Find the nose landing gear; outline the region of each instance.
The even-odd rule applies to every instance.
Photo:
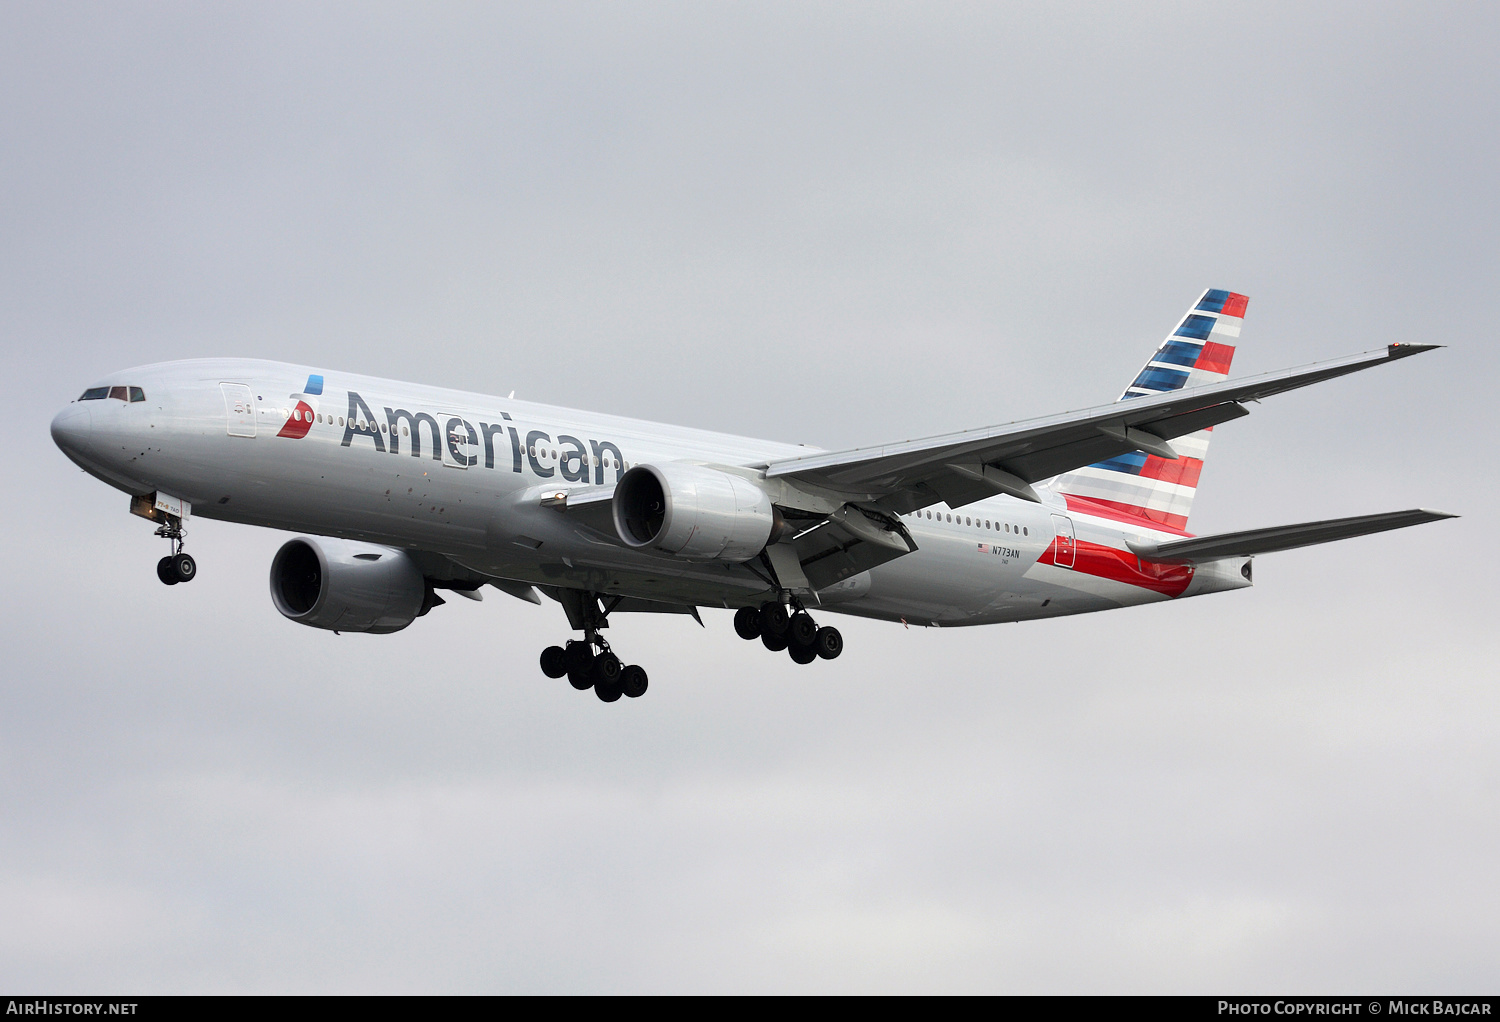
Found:
[[[157,575],[160,581],[168,585],[192,581],[196,576],[196,563],[193,557],[183,551],[185,532],[179,518],[171,517],[157,529],[155,535],[170,540],[173,548],[173,553],[159,560],[157,564]]]
[[[800,664],[807,664],[819,659],[832,660],[839,656],[843,648],[842,634],[834,627],[820,627],[795,598],[791,598],[792,613],[782,601],[773,601],[758,607],[742,607],[735,613],[734,624],[736,633],[748,642],[759,638],[765,647],[774,652],[785,650],[793,661]]]
[[[183,549],[186,532],[184,522],[189,515],[191,504],[187,501],[159,492],[131,497],[130,512],[158,524],[154,535],[170,541],[172,553],[157,562],[157,577],[163,584],[170,585],[192,581],[196,576],[196,562]]]

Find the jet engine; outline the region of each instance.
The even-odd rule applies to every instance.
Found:
[[[286,618],[312,627],[351,632],[391,633],[403,629],[428,608],[429,587],[421,572],[404,550],[324,537],[303,537],[287,541],[273,559],[270,574],[270,589],[275,606]]]
[[[617,483],[611,507],[617,534],[626,545],[636,548],[653,548],[690,560],[744,562],[758,555],[781,531],[783,523],[766,493],[749,481],[726,472],[687,463],[671,462],[659,465],[637,465],[625,473]]]

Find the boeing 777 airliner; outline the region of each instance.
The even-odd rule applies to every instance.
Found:
[[[1077,412],[915,440],[834,452],[264,360],[206,359],[170,362],[117,372],[89,387],[51,422],[53,440],[81,468],[130,495],[129,510],[155,523],[172,550],[156,570],[168,586],[192,580],[198,569],[182,544],[190,515],[307,533],[284,544],[271,562],[270,589],[275,608],[292,621],[334,631],[386,633],[401,630],[442,602],[441,590],[478,599],[485,585],[539,604],[538,590],[559,602],[582,639],[546,648],[542,671],[609,702],[646,692],[645,670],[624,665],[601,634],[611,614],[650,611],[696,615],[699,607],[733,608],[737,634],[803,664],[840,655],[841,633],[815,623],[811,609],[947,628],[1075,614],[1249,587],[1253,556],[1452,517],[1439,511],[1413,510],[1198,537],[1185,530],[1213,427],[1247,414],[1246,403],[1430,350],[1434,345],[1403,345],[1235,381],[1226,379],[1248,299],[1226,290],[1206,290],[1116,402]]]

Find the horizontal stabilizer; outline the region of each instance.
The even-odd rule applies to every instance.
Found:
[[[1130,549],[1144,560],[1160,562],[1200,562],[1286,550],[1397,529],[1458,516],[1446,512],[1423,509],[1409,510],[1323,521],[1297,524],[1187,539],[1159,544],[1128,542]]]

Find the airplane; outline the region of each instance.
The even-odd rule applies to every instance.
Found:
[[[1203,536],[1185,528],[1212,431],[1267,397],[1432,350],[1439,345],[1405,344],[1238,380],[1227,378],[1249,299],[1238,293],[1210,288],[1191,306],[1116,402],[1058,415],[871,447],[830,451],[266,360],[215,358],[166,362],[113,373],[86,389],[51,421],[53,441],[82,469],[129,495],[129,511],[155,523],[172,552],[158,561],[157,576],[166,585],[190,582],[198,571],[183,543],[191,516],[299,532],[272,557],[269,586],[274,607],[292,622],[337,632],[394,633],[445,602],[440,591],[480,600],[484,586],[539,605],[539,592],[560,603],[576,639],[543,650],[541,670],[607,702],[643,695],[649,683],[643,667],[625,664],[601,634],[614,613],[697,613],[704,606],[733,610],[736,633],[800,664],[839,657],[843,636],[811,616],[817,611],[934,627],[968,626],[1072,615],[1249,587],[1254,556],[1457,516],[1418,509]]]

